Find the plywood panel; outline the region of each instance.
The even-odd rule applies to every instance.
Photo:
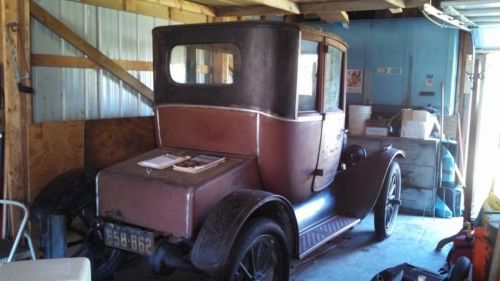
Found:
[[[46,184],[56,176],[66,171],[78,168],[83,167],[83,145],[84,121],[76,121],[74,122],[64,122],[35,124],[31,124],[29,128],[29,187],[31,200],[33,199]]]
[[[142,117],[138,118],[108,119],[86,121],[85,130],[85,165],[88,167],[105,167],[114,164],[155,148],[156,146],[154,123],[153,117]]]

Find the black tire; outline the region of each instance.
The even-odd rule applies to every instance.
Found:
[[[448,280],[451,281],[463,281],[468,279],[469,271],[471,267],[471,261],[466,257],[462,256],[457,259],[455,264],[451,272],[450,276]]]
[[[92,269],[92,280],[104,280],[112,274],[122,262],[126,256],[125,252],[115,248],[108,247],[104,244],[104,240],[102,230],[98,230],[92,225],[95,217],[95,202],[91,202],[83,207],[75,213],[66,217],[67,241],[67,252],[69,257],[87,257],[90,261]]]
[[[225,267],[219,272],[216,280],[233,281],[248,281],[253,280],[276,281],[289,281],[289,276],[290,260],[288,250],[286,244],[286,238],[284,233],[277,223],[272,220],[265,218],[255,218],[246,223],[240,232],[232,247],[230,255]]]
[[[393,161],[390,166],[381,191],[378,197],[374,210],[374,221],[376,238],[380,241],[385,239],[391,235],[394,229],[395,223],[399,210],[401,190],[401,173],[399,165],[397,162]]]

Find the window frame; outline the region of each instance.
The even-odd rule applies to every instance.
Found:
[[[346,88],[347,86],[346,81],[347,55],[347,46],[341,42],[337,39],[328,37],[326,37],[324,42],[325,46],[331,46],[338,49],[342,52],[341,73],[341,86],[339,94],[339,108],[335,110],[325,111],[323,103],[322,105],[322,113],[328,112],[345,111],[346,107]],[[324,86],[323,87],[324,90]]]
[[[319,34],[307,31],[302,31],[300,40],[307,40],[319,43],[317,52],[318,56],[318,65],[316,89],[316,99],[314,111],[299,111],[299,95],[298,91],[296,92],[297,104],[296,108],[298,117],[308,116],[312,116],[320,114],[325,114],[331,112],[345,111],[346,87],[345,81],[347,60],[347,46],[337,39],[329,37]],[[326,53],[329,46],[337,49],[342,52],[341,65],[341,73],[340,78],[341,80],[339,92],[339,106],[337,109],[329,110],[325,109],[325,74]],[[300,51],[301,45],[299,48],[299,53]],[[298,69],[297,74],[298,76]]]
[[[346,82],[345,84],[346,66],[347,50],[346,46],[342,44],[338,41],[331,38],[325,37],[323,49],[323,59],[324,63],[323,74],[323,82],[321,86],[322,94],[321,112],[324,113],[339,111],[345,111],[345,92]],[[338,49],[341,53],[341,69],[340,78],[339,101],[338,108],[331,110],[326,110],[325,106],[325,82],[326,76],[325,78],[326,72],[326,55],[328,47],[332,47]]]
[[[318,61],[316,83],[316,93],[314,109],[311,111],[299,111],[299,93],[297,88],[296,91],[296,111],[298,117],[320,115],[322,111],[321,102],[322,90],[320,86],[323,83],[320,81],[322,78],[323,66],[322,57],[324,57],[322,54],[323,51],[324,37],[318,34],[313,33],[305,31],[301,31],[300,43],[304,40],[310,41],[318,43],[318,47],[316,53],[318,56]],[[301,53],[302,44],[300,44],[299,47],[299,57]],[[297,70],[297,82],[298,80],[298,68]]]

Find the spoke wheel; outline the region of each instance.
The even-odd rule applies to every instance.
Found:
[[[252,220],[244,226],[235,242],[231,251],[230,257],[223,271],[219,275],[218,279],[230,281],[284,281],[289,280],[289,257],[284,233],[280,227],[272,220],[264,218],[258,218]]]
[[[385,180],[381,191],[376,203],[374,212],[375,232],[378,240],[383,240],[390,236],[394,229],[395,223],[399,210],[401,190],[401,173],[399,165],[397,162],[392,162]]]
[[[92,227],[92,222],[95,217],[95,206],[92,202],[74,214],[67,216],[66,226],[67,232],[66,238],[67,240],[67,252],[69,257],[87,257],[91,263],[93,280],[101,280],[109,277],[119,265],[125,256],[124,252],[118,249],[107,247],[104,243],[103,232]]]

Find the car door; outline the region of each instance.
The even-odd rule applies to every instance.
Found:
[[[345,123],[345,113],[344,108],[345,92],[344,85],[345,53],[346,49],[344,45],[335,40],[327,38],[324,43],[323,51],[321,55],[322,61],[320,65],[322,72],[320,86],[322,88],[321,95],[321,105],[323,117],[321,138],[316,173],[313,185],[313,190],[318,191],[323,189],[333,182],[339,164],[342,146]]]

